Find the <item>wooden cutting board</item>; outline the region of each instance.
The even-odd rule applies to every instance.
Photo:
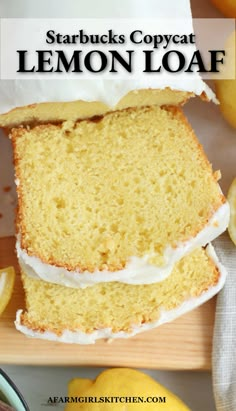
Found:
[[[185,369],[205,370],[211,368],[211,354],[215,304],[215,298],[199,308],[171,323],[162,326],[154,330],[145,332],[126,340],[118,340],[111,343],[99,342],[93,345],[85,346],[65,344],[27,338],[15,329],[14,325],[15,313],[18,308],[24,308],[24,297],[16,257],[14,251],[15,237],[0,238],[0,268],[12,265],[16,268],[17,276],[13,296],[5,312],[0,318],[0,364],[57,365],[108,366],[131,367],[180,370]]]

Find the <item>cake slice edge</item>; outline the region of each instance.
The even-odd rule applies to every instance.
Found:
[[[209,259],[209,264],[214,264],[215,276],[215,281],[207,290],[203,289],[198,296],[192,298],[185,301],[177,308],[170,310],[161,310],[158,320],[148,323],[142,323],[138,325],[133,325],[129,331],[130,332],[123,331],[113,332],[110,327],[97,329],[92,332],[87,333],[78,329],[74,330],[65,329],[57,333],[49,330],[31,327],[29,325],[25,319],[25,314],[22,309],[17,311],[15,325],[16,329],[27,336],[41,339],[65,343],[88,344],[94,344],[99,339],[106,339],[129,338],[141,332],[153,329],[165,323],[170,322],[185,314],[203,304],[217,294],[223,287],[227,276],[227,272],[224,266],[220,262],[211,243],[206,247],[205,251]]]

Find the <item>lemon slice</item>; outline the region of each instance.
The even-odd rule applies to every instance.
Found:
[[[232,183],[229,190],[228,195],[228,199],[230,206],[230,220],[228,230],[230,237],[234,244],[236,245],[236,178],[235,178]]]
[[[12,295],[14,286],[15,278],[15,272],[13,267],[9,267],[4,269],[0,270],[0,315],[2,314],[6,307],[9,302]]]

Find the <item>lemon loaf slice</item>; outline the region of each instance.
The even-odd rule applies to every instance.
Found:
[[[90,285],[104,281],[119,281],[138,284],[157,282],[171,273],[174,263],[197,246],[205,245],[226,229],[229,217],[229,208],[217,182],[217,178],[190,126],[179,108],[146,107],[119,111],[100,117],[75,123],[69,122],[58,125],[51,124],[13,129],[11,135],[13,141],[17,188],[19,200],[17,224],[19,237],[18,256],[29,269],[45,280],[73,287]]]
[[[83,344],[92,343],[99,338],[125,338],[172,320],[201,304],[218,292],[223,286],[226,276],[225,270],[218,261],[213,248],[210,244],[206,250],[200,247],[179,261],[170,276],[160,283],[148,285],[129,285],[116,282],[99,284],[84,290],[66,287],[38,280],[22,274],[23,283],[26,295],[26,311],[19,310],[17,314],[16,327],[19,331],[34,337],[71,343],[79,343]]]

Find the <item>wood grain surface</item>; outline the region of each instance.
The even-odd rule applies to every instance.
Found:
[[[59,365],[105,366],[132,367],[181,370],[186,369],[205,370],[211,368],[211,352],[215,305],[215,298],[199,308],[171,323],[163,325],[158,328],[138,335],[126,340],[117,340],[111,343],[101,341],[93,345],[83,346],[50,342],[28,338],[15,329],[14,322],[16,310],[24,307],[24,297],[14,247],[15,237],[0,238],[0,268],[12,265],[16,268],[17,276],[13,296],[6,310],[0,319],[0,364]]]

